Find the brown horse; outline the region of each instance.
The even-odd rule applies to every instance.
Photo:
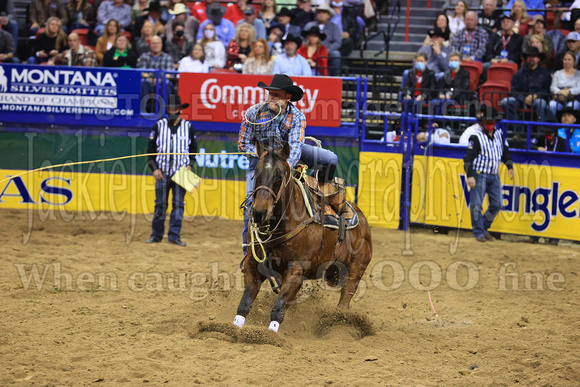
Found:
[[[351,203],[359,218],[358,226],[347,231],[343,243],[338,247],[338,230],[325,228],[314,221],[305,208],[304,198],[287,160],[290,151],[287,144],[282,150],[265,150],[258,144],[257,149],[260,158],[255,170],[255,189],[253,193],[253,203],[250,210],[250,226],[247,241],[260,239],[266,253],[265,258],[260,246],[254,245],[255,258],[250,245],[243,266],[245,289],[233,324],[242,327],[263,282],[267,278],[274,277],[281,281],[278,298],[271,312],[271,321],[269,329],[277,332],[287,306],[294,301],[304,280],[310,279],[329,278],[332,271],[335,278],[334,285],[342,285],[339,307],[348,308],[351,300],[357,289],[359,282],[371,259],[372,253],[372,245],[370,228],[364,215],[356,205]],[[254,229],[254,239],[251,234]]]

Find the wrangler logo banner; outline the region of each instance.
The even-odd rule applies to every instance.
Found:
[[[402,154],[366,152],[360,152],[360,162],[358,194],[358,205],[367,218],[370,225],[394,229],[399,228],[400,216],[400,208],[402,169]]]
[[[509,180],[507,168],[503,165],[500,169],[503,201],[502,210],[494,222],[491,230],[507,233],[574,240],[580,240],[580,169],[559,167],[554,167],[547,165],[516,164],[514,168],[515,176],[514,180]],[[469,210],[470,199],[466,176],[463,167],[463,160],[437,157],[415,156],[414,161],[412,181],[411,222],[457,228],[471,229],[471,220]],[[484,210],[487,206],[487,199],[484,203]]]
[[[269,85],[272,76],[228,74],[213,73],[209,74],[183,73],[180,77],[180,84],[179,91],[182,102],[190,103],[190,107],[184,110],[184,117],[191,121],[234,122],[241,122],[245,110],[256,103],[265,102],[268,94],[266,90],[256,86],[260,80]],[[342,93],[342,80],[338,78],[316,77],[292,77],[295,84],[303,89],[304,93],[302,100],[293,103],[305,114],[308,126],[340,127],[341,121]]]

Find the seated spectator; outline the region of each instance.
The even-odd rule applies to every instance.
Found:
[[[103,34],[97,41],[96,49],[95,49],[98,65],[102,65],[105,52],[113,47],[116,39],[121,33],[121,25],[114,19],[112,19],[107,22],[106,27]]]
[[[244,65],[243,70],[243,74],[266,75],[271,75],[273,71],[274,59],[270,56],[270,52],[269,48],[268,43],[265,39],[258,39],[254,44],[251,52],[247,60]]]
[[[185,7],[185,5],[182,0],[170,0],[168,1],[169,2],[165,1],[161,4],[161,18],[167,22],[167,23],[171,23],[171,22],[175,17],[175,7],[178,5],[182,5],[187,11],[187,7]]]
[[[235,26],[239,21],[244,19],[244,12],[248,4],[253,1],[241,0],[235,0],[237,1],[227,8],[224,18],[231,21]]]
[[[50,60],[48,64],[71,66],[76,66],[93,67],[97,65],[96,55],[94,51],[80,43],[80,36],[74,32],[68,35],[68,43],[69,49]]]
[[[157,35],[157,32],[153,23],[146,19],[142,26],[140,36],[134,37],[134,49],[138,57],[145,53],[150,51],[150,41],[152,37]]]
[[[450,34],[449,23],[447,15],[441,13],[436,17],[436,21],[434,27],[428,33],[423,43],[423,46],[427,46],[431,45],[431,37],[433,33],[437,28],[441,30],[442,35],[444,39],[443,45],[446,47],[450,47]]]
[[[540,62],[540,66],[548,68],[550,70],[552,69],[554,56],[548,50],[548,43],[544,39],[545,35],[532,35],[530,39],[530,47],[535,47],[542,53],[546,55],[546,59],[545,59]]]
[[[541,10],[545,9],[544,1],[542,0],[510,0],[508,4],[503,8],[510,9],[514,10],[513,9],[516,2],[521,1],[525,9],[536,9]],[[543,14],[543,12],[541,11],[533,11],[529,13],[530,18],[531,17]],[[508,11],[505,12],[508,13]]]
[[[519,65],[521,63],[522,53],[523,37],[513,31],[514,19],[510,16],[502,15],[500,24],[501,28],[500,32],[490,35],[485,54],[483,67],[485,73],[492,64],[498,63],[513,62]]]
[[[580,153],[580,129],[577,129],[569,127],[563,127],[556,131],[550,130],[546,132],[533,141],[533,145],[536,146],[538,151],[559,152],[567,152],[566,141],[569,139],[570,152],[575,153]],[[567,107],[557,112],[557,117],[559,122],[565,125],[576,125],[580,120],[580,112],[576,109]]]
[[[455,6],[454,12],[450,18],[449,16],[449,27],[452,35],[454,35],[465,28],[465,22],[464,24],[465,17],[469,9],[465,1],[459,0]]]
[[[137,67],[141,69],[149,69],[169,71],[175,71],[174,64],[172,57],[168,54],[162,51],[163,45],[162,38],[158,36],[152,36],[150,44],[150,51],[143,54],[138,58]],[[155,95],[157,76],[155,73],[145,73],[142,73],[141,91],[143,97],[149,97],[152,93]],[[171,81],[167,80],[166,85],[165,95],[172,95],[173,85]],[[147,105],[147,111],[151,112],[155,111],[149,103]],[[171,78],[171,75],[167,74],[167,78]],[[154,96],[153,98],[154,102],[156,99]]]
[[[428,68],[435,72],[437,79],[440,80],[445,72],[448,68],[449,54],[451,53],[451,49],[445,46],[445,33],[439,28],[435,28],[429,32],[431,44],[430,45],[424,46],[419,49],[419,52],[425,53],[428,59],[427,64]]]
[[[225,47],[221,41],[222,40],[217,39],[215,32],[215,27],[212,23],[208,23],[204,28],[203,33],[203,38],[198,41],[204,47],[205,57],[207,63],[210,70],[215,69],[223,68],[226,63],[226,52]]]
[[[328,76],[328,53],[326,49],[322,44],[322,40],[326,38],[325,34],[321,33],[317,27],[313,27],[309,30],[303,31],[302,35],[305,39],[306,44],[302,46],[298,49],[298,54],[305,58],[308,62],[312,70],[312,75],[315,76],[317,75]]]
[[[266,30],[263,21],[257,18],[255,13],[256,11],[254,7],[248,5],[244,11],[244,18],[238,22],[236,27],[244,23],[247,23],[254,27],[256,34],[256,39],[267,39]]]
[[[421,143],[425,142],[429,142],[431,144],[451,144],[451,136],[448,130],[440,127],[436,122],[432,122],[432,135],[430,135],[428,130],[417,133],[416,140]]]
[[[513,18],[515,23],[514,24],[514,32],[522,36],[527,36],[529,29],[528,23],[531,21],[531,17],[527,13],[526,7],[523,1],[519,0],[515,0],[513,4],[512,10],[510,14]]]
[[[496,4],[496,0],[484,0],[483,5],[483,10],[479,14],[478,24],[487,31],[489,35],[496,33],[497,31],[501,29],[500,22],[500,17],[502,14],[502,12],[497,10]]]
[[[175,65],[174,64],[176,70],[178,67],[178,63],[182,58],[187,57],[190,53],[193,47],[193,42],[185,36],[185,26],[182,20],[178,19],[174,19],[171,23],[172,27],[172,40],[166,39],[164,45],[163,50],[171,56]]]
[[[161,36],[165,34],[166,27],[167,21],[161,17],[162,13],[162,7],[159,1],[154,1],[150,3],[148,8],[146,9],[147,13],[136,19],[133,25],[132,34],[134,37],[139,35],[145,21],[148,20],[154,25],[158,35]]]
[[[203,0],[202,1],[194,3],[195,2],[188,2],[187,6],[191,9],[192,15],[200,22],[198,23],[202,23],[207,20],[207,8],[215,3],[215,0],[207,0],[203,1]]]
[[[87,0],[69,0],[67,6],[69,25],[69,30],[71,31],[77,29],[84,29],[89,28],[95,22],[93,9],[91,5]]]
[[[335,14],[330,21],[337,25],[341,33],[342,41],[340,50],[341,52],[341,56],[349,56],[353,50],[358,36],[359,27],[357,21],[357,15],[353,13],[354,8],[347,8],[343,7],[344,3],[343,0],[336,0],[331,2]]]
[[[183,58],[179,63],[178,71],[181,73],[185,72],[196,73],[209,73],[209,67],[205,59],[205,54],[203,45],[200,43],[196,43],[191,51],[190,55]]]
[[[558,110],[562,110],[565,106],[576,110],[580,110],[580,103],[578,99],[580,95],[580,72],[576,68],[576,58],[573,52],[568,51],[563,58],[563,69],[555,72],[552,79],[550,90],[553,95],[553,99],[549,104],[549,117],[550,121],[556,121],[556,114]]]
[[[267,30],[269,46],[270,50],[270,55],[273,57],[283,54],[284,50],[281,40],[285,34],[285,27],[278,23],[274,22]]]
[[[235,36],[235,27],[233,23],[224,17],[226,9],[218,4],[214,4],[207,7],[207,20],[201,23],[197,38],[198,40],[202,38],[202,31],[204,31],[206,25],[213,24],[217,37],[222,43],[226,47]]]
[[[568,34],[566,38],[566,46],[567,46],[564,50],[559,52],[556,56],[554,69],[559,70],[563,68],[563,57],[567,52],[571,51],[576,59],[577,64],[576,68],[578,68],[580,65],[577,60],[580,55],[580,33],[573,31]]]
[[[12,40],[15,45],[17,45],[18,39],[18,24],[16,20],[16,15],[13,0],[6,0],[1,2],[0,3],[0,28],[8,32],[12,36]]]
[[[137,0],[131,10],[131,16],[133,23],[138,18],[146,14],[147,13],[146,9],[148,9],[150,0]]]
[[[522,50],[526,52],[531,45],[530,40],[533,35],[541,35],[546,44],[546,48],[545,52],[548,56],[554,49],[554,45],[551,37],[546,34],[544,18],[541,14],[534,16],[532,21],[528,24],[530,28],[528,35],[525,36],[523,45]]]
[[[16,48],[11,34],[7,32],[0,28],[0,63],[20,63],[16,55]]]
[[[64,4],[61,0],[31,0],[28,17],[31,23],[30,30],[30,35],[36,35],[38,29],[48,26],[48,20],[52,17],[58,18],[63,26],[68,25],[68,14]]]
[[[121,34],[116,36],[112,47],[104,54],[103,65],[104,67],[125,68],[136,68],[138,59],[135,53],[131,48],[128,38],[123,34]]]
[[[449,68],[444,74],[442,81],[442,87],[439,92],[439,99],[434,103],[437,115],[447,115],[447,106],[461,105],[465,104],[470,99],[469,92],[470,72],[461,67],[461,54],[458,52],[452,52],[449,56]]]
[[[236,28],[236,34],[234,39],[230,43],[227,48],[228,63],[226,64],[226,68],[235,70],[241,72],[244,64],[251,52],[253,43],[256,41],[254,28],[249,23],[243,23]]]
[[[277,22],[285,27],[285,34],[283,38],[284,40],[290,33],[294,36],[299,36],[301,32],[299,27],[290,23],[295,16],[288,8],[284,7],[280,9],[277,15]]]
[[[302,42],[300,37],[296,37],[290,34],[282,41],[285,53],[276,57],[273,68],[273,74],[285,74],[291,77],[294,76],[311,76],[311,70],[310,66],[305,58],[297,54],[297,50],[300,46]]]
[[[48,61],[66,49],[66,35],[63,30],[61,20],[56,17],[50,17],[47,22],[46,30],[36,38],[34,42],[35,46],[35,55],[28,58],[28,64],[40,64]]]
[[[403,109],[404,112],[414,112],[411,110],[415,104],[415,112],[421,106],[423,102],[427,102],[433,99],[437,92],[437,83],[434,72],[427,67],[427,54],[420,52],[415,55],[413,68],[409,70],[408,77],[405,84],[402,85]]]
[[[292,22],[292,24],[297,25],[303,30],[307,23],[315,20],[315,13],[312,8],[312,4],[311,0],[297,0],[297,7],[291,10],[295,17]],[[270,0],[268,1],[274,1]]]
[[[326,4],[321,4],[316,10],[316,21],[308,23],[304,29],[309,30],[313,27],[318,27],[321,33],[325,33],[326,37],[322,43],[326,48],[329,54],[329,75],[334,76],[338,75],[341,64],[341,53],[340,51],[342,43],[342,35],[338,26],[330,21],[331,17],[334,16],[335,11]]]
[[[503,99],[501,104],[506,112],[508,120],[518,120],[517,109],[522,108],[531,107],[532,111],[532,119],[539,121],[545,121],[547,104],[546,97],[550,91],[551,79],[551,72],[545,68],[539,66],[540,61],[545,59],[545,54],[540,53],[537,48],[531,47],[528,51],[523,53],[525,65],[514,74],[511,84],[511,94],[514,95]]]
[[[103,1],[98,8],[97,15],[97,25],[94,30],[100,37],[102,35],[109,20],[113,19],[117,20],[123,29],[127,30],[131,25],[131,8],[129,5],[125,4],[123,0],[114,0],[110,1]],[[139,26],[139,32],[141,27]]]
[[[194,42],[196,38],[200,25],[199,21],[194,17],[188,14],[190,10],[182,3],[177,3],[172,10],[167,11],[174,16],[173,20],[181,20],[184,24],[184,35],[189,41]],[[173,28],[167,28],[165,32],[165,40],[173,40]]]
[[[274,0],[263,0],[260,8],[260,12],[258,13],[258,17],[264,24],[266,28],[270,28],[270,27],[277,19],[277,13],[278,13],[276,1]]]
[[[463,60],[473,60],[482,61],[486,50],[489,38],[487,32],[482,28],[477,26],[477,16],[475,12],[471,11],[466,14],[465,21],[465,28],[461,30],[451,38],[451,51],[457,51],[463,54]]]

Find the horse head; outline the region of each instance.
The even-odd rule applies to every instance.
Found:
[[[259,157],[259,161],[254,172],[255,185],[251,215],[253,222],[259,226],[261,232],[268,232],[270,221],[273,217],[278,217],[278,222],[283,213],[275,213],[276,206],[283,196],[292,176],[290,167],[286,160],[289,156],[290,150],[288,143],[281,148],[265,148],[257,142],[256,146]]]

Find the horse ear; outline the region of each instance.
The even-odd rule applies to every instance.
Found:
[[[289,143],[285,143],[285,144],[279,153],[282,158],[286,160],[289,157],[290,153],[290,148]]]
[[[260,158],[263,152],[264,152],[264,148],[260,142],[256,140],[255,144],[256,148],[256,150],[258,158]]]

